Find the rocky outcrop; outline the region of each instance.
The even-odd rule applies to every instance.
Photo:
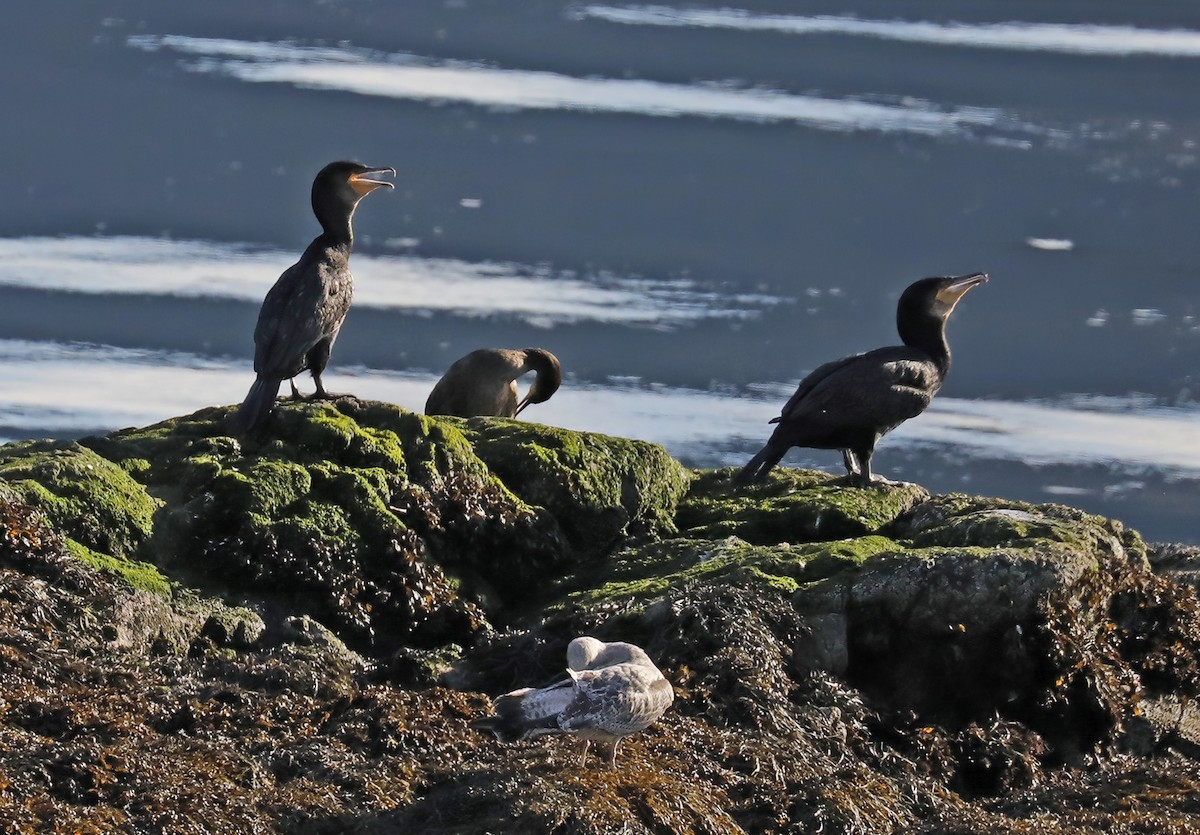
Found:
[[[1012,832],[1108,832],[1125,825],[1179,832],[1199,827],[1200,604],[1188,578],[1188,548],[1146,545],[1117,522],[1064,507],[929,493],[911,484],[854,489],[823,473],[784,469],[745,491],[732,488],[729,470],[690,472],[651,444],[495,419],[436,419],[351,399],[283,404],[263,434],[238,440],[225,431],[228,409],[210,409],[150,427],[67,443],[37,442],[0,447],[0,807],[17,829],[346,832]],[[675,706],[657,726],[623,744],[615,773],[580,767],[571,741],[540,740],[504,746],[470,728],[495,694],[558,676],[569,639],[581,633],[642,644],[676,686]]]
[[[0,452],[0,473],[22,500],[44,512],[76,549],[120,572],[145,572],[134,584],[153,587],[155,571],[216,596],[244,599],[281,612],[309,615],[326,624],[356,648],[382,655],[404,645],[470,644],[492,628],[491,617],[537,602],[548,580],[626,540],[671,532],[675,508],[691,476],[659,446],[506,421],[437,421],[392,407],[346,399],[333,403],[297,403],[281,406],[267,430],[244,440],[228,435],[228,409],[210,409],[153,426],[62,444],[43,442],[10,446]]]

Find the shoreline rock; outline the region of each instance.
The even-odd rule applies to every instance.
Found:
[[[0,448],[0,809],[21,832],[40,828],[160,830],[199,825],[229,831],[328,832],[454,831],[671,832],[1011,832],[1034,820],[1040,833],[1108,832],[1125,822],[1172,832],[1200,828],[1200,610],[1187,546],[1148,546],[1119,523],[1063,506],[929,493],[913,485],[849,488],[827,474],[785,469],[744,492],[731,489],[728,470],[690,472],[653,444],[497,419],[434,419],[346,397],[333,402],[285,402],[261,436],[229,438],[224,407],[78,442],[24,442]],[[568,747],[546,739],[506,746],[470,729],[492,695],[559,676],[566,642],[580,633],[641,644],[676,686],[676,705],[659,724],[625,742],[617,773],[580,770]]]

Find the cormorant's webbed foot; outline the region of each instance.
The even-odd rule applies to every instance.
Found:
[[[325,389],[318,374],[314,374],[313,377],[316,391],[308,397],[311,400],[336,400],[350,395],[330,392]]]
[[[853,486],[861,488],[880,487],[898,487],[910,485],[912,483],[899,480],[893,480],[875,473],[869,473],[865,478],[861,472],[860,473],[846,477],[847,483]]]
[[[891,479],[878,475],[874,475],[871,482],[872,486],[891,487],[917,486],[915,482],[910,482],[902,480]]]

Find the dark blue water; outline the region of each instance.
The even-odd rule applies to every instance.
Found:
[[[987,271],[993,280],[964,299],[949,327],[956,362],[935,410],[881,443],[878,469],[931,487],[1075,504],[1124,519],[1153,539],[1200,540],[1194,509],[1200,494],[1200,236],[1196,235],[1200,185],[1200,27],[1191,4],[1117,2],[781,3],[636,5],[544,2],[372,2],[168,4],[162,2],[18,3],[0,34],[4,106],[0,258],[0,435],[9,438],[111,429],[241,397],[250,380],[251,335],[260,297],[317,230],[307,204],[312,175],[328,160],[347,157],[398,169],[396,192],[371,195],[356,215],[358,296],[327,373],[331,388],[360,390],[419,410],[435,376],[473,347],[543,345],[557,353],[570,374],[567,388],[529,419],[658,440],[695,465],[736,463],[754,452],[794,382],[825,359],[894,342],[894,302],[905,285],[924,275]],[[835,467],[837,454],[797,450],[789,462]]]

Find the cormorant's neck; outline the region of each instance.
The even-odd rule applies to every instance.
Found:
[[[945,332],[946,320],[931,316],[923,316],[909,321],[901,320],[897,322],[899,334],[904,344],[928,354],[943,377],[948,372],[951,361],[951,354]]]
[[[526,349],[524,369],[536,372],[536,378],[531,390],[531,402],[543,402],[547,399],[561,386],[562,378],[561,366],[553,356],[544,351],[536,349]],[[539,399],[532,399],[532,394],[536,394]]]
[[[557,369],[556,365],[544,352],[531,350],[525,352],[523,371],[534,371],[539,375],[545,374],[552,375]]]
[[[323,236],[332,246],[345,247],[348,251],[352,248],[354,239],[352,225],[352,219],[356,206],[352,205],[347,208],[343,205],[313,205],[314,212],[323,229]]]

